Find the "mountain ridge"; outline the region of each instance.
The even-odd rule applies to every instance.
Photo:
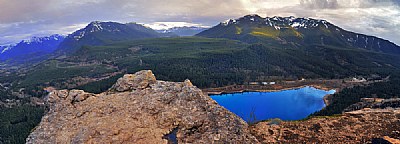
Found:
[[[1,50],[0,56],[0,60],[5,61],[9,61],[18,63],[22,63],[32,61],[41,61],[38,59],[45,59],[46,55],[48,55],[56,51],[60,43],[64,40],[65,36],[57,34],[54,34],[54,35],[42,37],[33,37],[27,40],[23,40],[16,44],[12,45],[4,46]]]
[[[230,19],[198,34],[195,36],[200,36],[212,38],[224,38],[240,40],[245,42],[254,43],[263,42],[284,44],[295,47],[299,45],[332,45],[336,46],[357,48],[380,52],[389,53],[400,54],[400,47],[393,43],[387,40],[373,36],[369,36],[364,34],[360,34],[345,30],[325,20],[308,18],[282,17],[274,16],[276,17],[269,17],[263,18],[257,15],[247,15],[237,19]]]
[[[111,42],[127,40],[149,38],[156,38],[162,36],[154,30],[148,27],[146,27],[140,24],[134,23],[128,23],[124,24],[116,22],[108,22],[94,21],[89,23],[86,27],[76,31],[68,35],[63,43],[61,43],[59,49],[58,53],[65,53],[74,52],[82,46],[87,45],[96,46],[105,44]]]

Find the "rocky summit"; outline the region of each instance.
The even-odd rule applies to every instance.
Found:
[[[57,90],[50,93],[47,99],[48,112],[42,119],[41,123],[34,130],[27,139],[27,143],[258,143],[257,139],[250,134],[247,123],[237,116],[219,105],[213,100],[196,87],[188,80],[181,82],[158,81],[150,70],[139,71],[135,74],[128,74],[119,79],[109,90],[100,94],[94,94],[85,92],[81,90]]]

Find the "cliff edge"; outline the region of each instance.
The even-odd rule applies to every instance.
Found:
[[[373,143],[387,143],[400,144],[400,121],[400,109],[386,108],[388,109],[365,109],[343,113],[343,115],[327,117],[317,117],[302,121],[287,121],[276,124],[276,122],[270,121],[260,122],[252,126],[251,127],[251,131],[254,136],[256,136],[261,143],[350,143],[354,144]]]
[[[128,74],[119,79],[108,91],[100,94],[94,94],[85,92],[81,90],[58,90],[51,92],[48,96],[46,105],[48,106],[49,110],[40,123],[29,136],[26,143],[258,143],[257,139],[250,134],[247,123],[239,117],[220,106],[208,96],[203,94],[201,90],[197,88],[188,80],[181,82],[169,82],[156,80],[152,72],[148,70],[144,70],[133,74]]]

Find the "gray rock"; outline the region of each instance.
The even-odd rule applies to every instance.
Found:
[[[151,84],[152,84],[156,83],[156,79],[152,71],[148,70],[144,70],[140,71],[135,74],[127,74],[125,75],[121,78],[117,80],[116,84],[115,84],[111,87],[109,91],[114,92],[112,91],[120,92],[129,91],[139,89],[143,89],[147,87]]]
[[[108,91],[97,95],[78,90],[58,90],[51,93],[46,104],[49,106],[49,112],[43,117],[41,122],[37,128],[31,133],[27,139],[27,143],[166,143],[172,140],[165,138],[171,136],[176,138],[176,142],[181,143],[258,143],[257,139],[250,134],[247,123],[231,112],[220,106],[213,100],[196,87],[188,80],[184,82],[175,82],[157,81],[151,71],[141,71],[132,75],[126,75],[118,80],[118,82]]]

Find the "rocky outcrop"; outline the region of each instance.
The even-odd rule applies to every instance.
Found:
[[[400,108],[387,108],[399,105],[396,99],[388,100],[364,99],[363,103],[370,103],[372,108],[385,108],[387,109],[364,109],[356,111],[346,112],[342,115],[329,117],[319,117],[301,121],[281,121],[277,119],[257,123],[249,127],[242,119],[222,107],[187,80],[183,82],[169,82],[157,80],[151,71],[141,71],[134,74],[128,74],[119,79],[109,90],[100,94],[87,93],[81,90],[53,90],[46,99],[46,104],[48,111],[40,123],[27,138],[27,143],[398,143],[400,136]]]
[[[187,143],[258,143],[257,139],[251,135],[247,124],[240,118],[219,105],[209,97],[203,94],[201,90],[192,85],[190,81],[180,82],[174,82],[158,81],[151,71],[141,71],[132,75],[128,74],[119,79],[117,83],[111,87],[108,91],[100,94],[95,94],[87,93],[81,90],[58,90],[51,92],[48,96],[46,104],[49,110],[40,123],[29,136],[26,143],[166,143],[170,142]]]
[[[135,74],[127,74],[123,76],[123,77],[117,80],[116,84],[115,84],[110,88],[109,92],[119,92],[130,91],[138,89],[144,89],[150,85],[156,83],[157,81],[155,77],[151,71],[140,71]]]
[[[355,143],[361,143],[382,142],[386,141],[393,142],[399,142],[400,134],[400,109],[365,109],[357,111],[347,112],[340,116],[313,118],[305,121],[283,122],[277,124],[266,121],[267,122],[260,122],[252,126],[251,129],[252,134],[262,143]]]
[[[347,112],[359,110],[366,108],[380,109],[389,108],[400,108],[400,98],[385,99],[375,98],[362,98],[361,101],[352,105],[351,105],[344,110],[344,112]]]

